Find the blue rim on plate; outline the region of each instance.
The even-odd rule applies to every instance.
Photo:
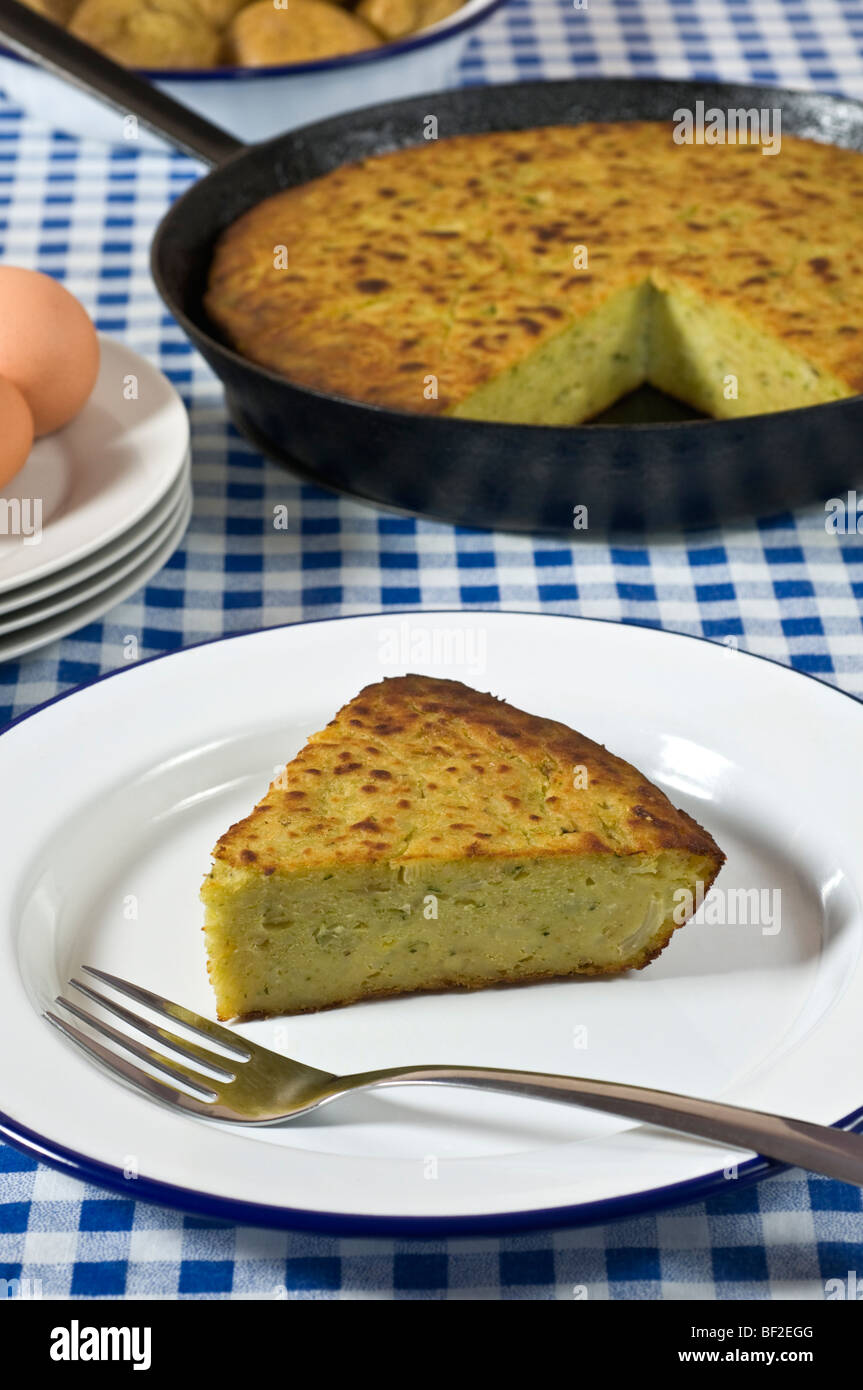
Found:
[[[264,67],[224,66],[204,69],[162,68],[132,68],[135,74],[154,81],[167,82],[179,80],[188,81],[242,80],[314,74],[361,66],[396,57],[429,46],[474,27],[504,5],[508,0],[487,0],[486,4],[474,13],[450,24],[445,20],[439,25],[378,47],[297,64],[284,64]],[[38,66],[27,59],[0,44],[0,56],[30,66]]]
[[[437,1239],[450,1236],[487,1235],[590,1225],[641,1215],[719,1195],[787,1170],[789,1165],[759,1156],[738,1165],[735,1179],[728,1179],[722,1169],[698,1177],[637,1193],[560,1207],[501,1213],[433,1217],[363,1216],[345,1212],[324,1212],[257,1203],[210,1194],[141,1176],[128,1179],[121,1169],[72,1150],[20,1124],[0,1110],[0,1137],[35,1159],[80,1180],[99,1184],[131,1198],[234,1224],[313,1232],[333,1236],[377,1236],[395,1239],[407,1237]],[[127,673],[135,666],[112,670],[62,692],[10,721],[0,732],[0,737],[45,709],[102,682]],[[167,659],[193,649],[273,630],[310,625],[296,622],[220,635],[135,662],[136,667]],[[857,704],[863,703],[850,693],[760,653],[745,652],[749,656],[825,686]],[[568,614],[542,614],[537,616],[621,626],[645,627],[645,623]],[[863,1132],[863,1106],[836,1122],[832,1127]],[[654,630],[676,638],[722,645],[705,636],[660,628]],[[351,621],[354,617],[381,616],[376,612],[316,619],[310,623]],[[423,610],[424,617],[461,615],[464,610]],[[415,616],[415,610],[387,610],[387,616]],[[485,611],[524,617],[524,612],[476,609],[477,614]]]

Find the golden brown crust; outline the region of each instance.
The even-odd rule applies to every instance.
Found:
[[[434,25],[452,14],[461,7],[463,0],[360,0],[355,13],[388,39],[393,40]]]
[[[323,58],[378,47],[381,41],[376,31],[360,17],[326,0],[293,0],[285,7],[275,8],[271,0],[258,0],[241,10],[234,19],[227,36],[228,61],[248,66],[316,61]]]
[[[79,0],[22,0],[30,8],[59,24],[64,25],[70,20]]]
[[[785,135],[778,155],[764,156],[757,147],[674,144],[671,124],[627,121],[448,138],[364,161],[263,201],[227,230],[216,247],[206,302],[210,315],[243,354],[306,385],[354,398],[427,414],[448,411],[625,286],[651,278],[684,286],[708,302],[742,312],[755,329],[776,338],[851,391],[863,391],[863,243],[857,233],[863,211],[863,155]],[[573,268],[573,248],[588,246],[589,271]],[[273,262],[277,246],[287,247],[288,265]]]
[[[719,870],[724,858],[711,836],[632,766],[563,724],[526,713],[458,682],[410,674],[366,686],[290,763],[249,817],[228,829],[213,853],[222,865],[264,874],[300,872],[335,863],[344,865],[380,862],[408,866],[414,861],[452,861],[467,858],[597,854],[632,855],[676,849],[707,857]]]
[[[213,66],[218,58],[221,37],[200,11],[181,0],[81,0],[68,27],[72,34],[125,65],[143,67],[204,68]]]

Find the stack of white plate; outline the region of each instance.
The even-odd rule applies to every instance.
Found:
[[[121,344],[103,337],[100,375],[85,409],[64,429],[37,441],[25,467],[0,494],[0,662],[18,657],[89,624],[147,582],[177,548],[188,525],[191,509],[188,418],[183,403],[171,384],[156,368]]]

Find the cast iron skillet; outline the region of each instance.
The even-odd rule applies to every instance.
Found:
[[[440,136],[601,119],[665,119],[702,98],[709,107],[781,108],[782,130],[863,151],[863,105],[836,97],[757,87],[617,79],[515,84],[432,94],[344,114],[249,148],[13,0],[2,0],[0,31],[14,49],[66,76],[214,168],[175,203],[157,228],[152,251],[153,278],[168,308],[224,384],[228,408],[237,427],[262,451],[310,481],[380,505],[466,525],[573,537],[573,508],[587,507],[588,530],[627,533],[709,526],[744,515],[768,515],[844,493],[862,476],[863,397],[727,422],[692,417],[662,398],[646,394],[653,423],[602,423],[569,428],[507,425],[396,412],[312,390],[247,361],[225,344],[201,307],[214,240],[244,211],[271,194],[363,157],[421,142],[425,117],[435,115]]]

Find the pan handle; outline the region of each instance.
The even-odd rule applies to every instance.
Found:
[[[78,39],[59,26],[14,0],[0,0],[0,36],[12,50],[79,87],[124,115],[134,114],[141,123],[174,146],[211,166],[220,164],[246,147],[232,135],[193,112],[149,82]]]

